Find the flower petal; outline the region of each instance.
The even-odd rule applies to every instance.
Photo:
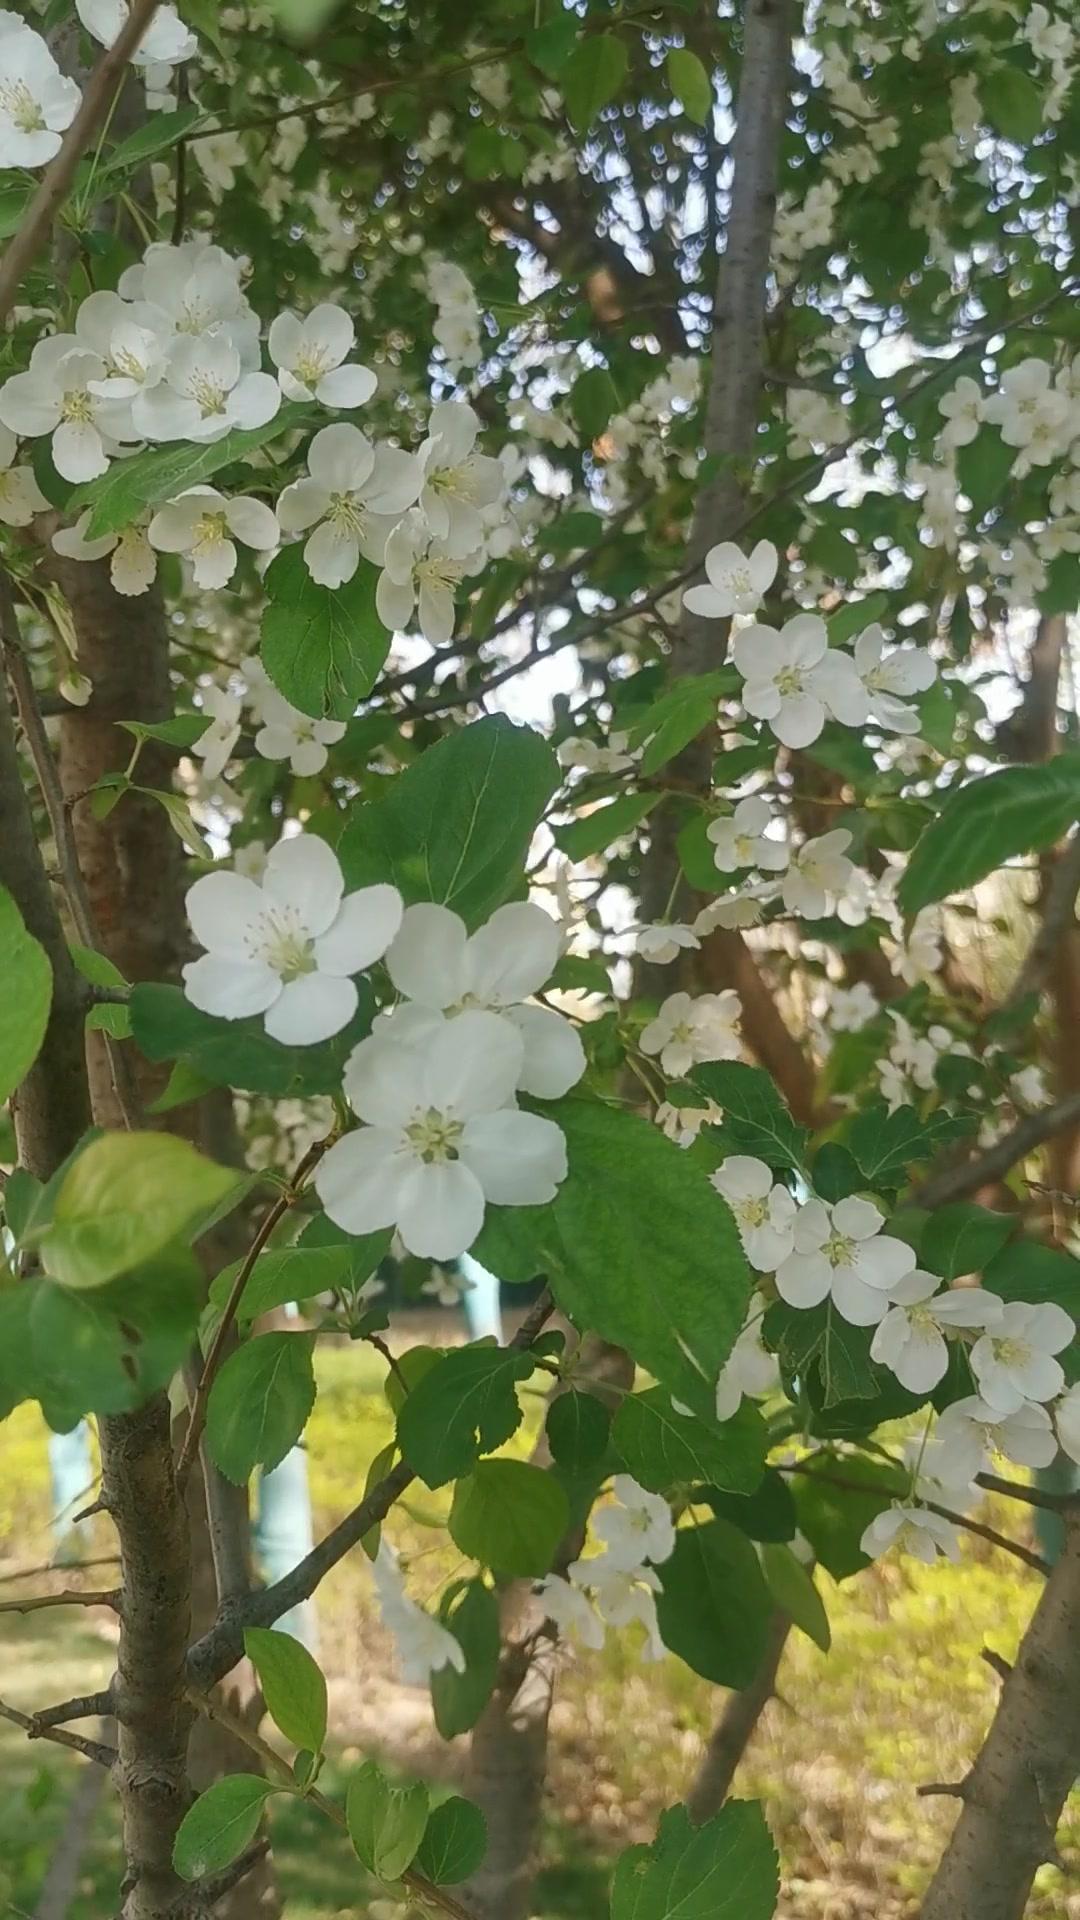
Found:
[[[485,1207],[483,1191],[477,1178],[462,1161],[426,1164],[413,1161],[407,1178],[401,1185],[396,1224],[406,1248],[414,1255],[442,1260],[455,1258],[466,1251],[482,1229]]]
[[[568,1170],[565,1138],[560,1128],[549,1119],[516,1110],[477,1115],[466,1123],[459,1156],[477,1177],[488,1201],[505,1206],[544,1204],[553,1199],[559,1183],[565,1178]]]
[[[410,999],[430,1008],[441,1010],[460,1002],[466,992],[467,982],[466,962],[467,936],[464,922],[447,907],[432,903],[421,903],[405,909],[398,932],[386,955],[387,970],[395,987]]]
[[[402,898],[396,887],[385,883],[357,890],[346,896],[328,930],[316,939],[314,950],[320,973],[352,975],[370,966],[384,955],[401,925],[403,910]],[[320,748],[323,765],[326,757],[325,746]]]
[[[359,1235],[374,1232],[396,1223],[402,1187],[415,1164],[412,1156],[400,1152],[398,1135],[375,1126],[350,1133],[330,1148],[315,1172],[314,1187],[330,1219],[347,1232]]]
[[[344,884],[339,861],[327,842],[312,834],[300,834],[278,842],[269,855],[263,881],[263,891],[275,902],[295,909],[310,935],[317,936],[328,931],[340,908]]]
[[[469,940],[466,957],[467,988],[479,1001],[491,1005],[510,1005],[528,998],[546,982],[557,963],[562,939],[557,923],[540,907],[528,902],[512,902],[498,909]]]
[[[495,1013],[469,1010],[449,1021],[432,1043],[424,1063],[424,1085],[429,1104],[443,1112],[450,1110],[462,1118],[503,1108],[513,1097],[524,1060],[524,1044],[515,1026]]]
[[[542,1099],[561,1098],[581,1077],[587,1065],[584,1049],[577,1030],[571,1021],[554,1009],[531,1005],[518,1005],[508,1009],[503,1017],[509,1019],[521,1034],[524,1045],[524,1059],[518,1082],[518,1089]]]
[[[271,1007],[281,992],[281,981],[272,970],[255,961],[234,959],[211,953],[185,965],[183,971],[185,998],[199,1010],[226,1020],[239,1019],[264,1012]]]
[[[286,1045],[301,1046],[319,1043],[342,1031],[353,1017],[358,1006],[358,993],[353,980],[319,972],[304,975],[285,984],[278,999],[266,1015],[265,1029],[270,1036]]]
[[[186,893],[187,916],[197,942],[211,952],[226,958],[246,961],[250,959],[249,930],[265,908],[261,890],[253,881],[231,872],[217,871],[199,878]]]
[[[350,364],[337,367],[322,376],[316,385],[316,396],[323,406],[340,409],[350,409],[365,405],[377,389],[377,378],[374,372],[362,364]]]

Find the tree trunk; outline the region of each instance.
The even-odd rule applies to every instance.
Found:
[[[971,1773],[958,1791],[962,1802],[960,1816],[922,1907],[922,1920],[1021,1920],[1037,1868],[1045,1862],[1058,1860],[1054,1836],[1064,1803],[1080,1772],[1080,1513],[1067,1516],[1064,1553],[1049,1578],[1012,1670],[1005,1679],[992,1725]]]

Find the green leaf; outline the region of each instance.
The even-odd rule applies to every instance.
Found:
[[[388,796],[356,810],[337,847],[349,887],[387,880],[397,884],[407,902],[436,901],[448,905],[474,928],[505,900],[519,880],[533,833],[562,776],[551,747],[539,734],[494,715],[441,739],[394,781]]]
[[[71,1165],[60,1187],[51,1223],[41,1235],[40,1248],[48,1271],[67,1287],[97,1287],[150,1258],[220,1203],[239,1183],[236,1172],[214,1165],[186,1141],[164,1133],[111,1133],[91,1142]]]
[[[248,1627],[244,1632],[244,1648],[257,1673],[267,1710],[278,1729],[296,1747],[317,1753],[322,1750],[327,1728],[327,1689],[325,1679],[317,1663],[305,1647],[288,1632]]]
[[[493,1451],[513,1435],[523,1418],[515,1387],[534,1371],[532,1356],[485,1344],[468,1346],[446,1354],[410,1391],[399,1416],[396,1436],[403,1455],[428,1486],[435,1489],[469,1470],[483,1452]]]
[[[692,1828],[686,1806],[670,1808],[661,1817],[656,1840],[650,1846],[633,1846],[619,1857],[611,1891],[611,1920],[772,1920],[779,1891],[778,1865],[774,1845],[759,1804],[730,1800],[713,1819]]]
[[[383,1881],[397,1881],[413,1861],[423,1837],[429,1814],[428,1789],[419,1781],[403,1787],[392,1784],[374,1761],[368,1761],[350,1776],[346,1792],[346,1821],[351,1842],[363,1865]]]
[[[415,1857],[415,1867],[436,1885],[454,1885],[465,1881],[482,1863],[487,1847],[487,1826],[482,1812],[474,1803],[458,1796],[452,1796],[431,1811],[422,1841]]]
[[[569,396],[570,411],[583,436],[591,441],[597,439],[604,431],[612,415],[618,409],[618,396],[611,376],[606,368],[593,367],[585,370],[576,380]]]
[[[823,1652],[828,1652],[831,1644],[831,1630],[823,1601],[810,1573],[788,1546],[781,1543],[764,1543],[761,1548],[761,1565],[768,1587],[776,1603]]]
[[[727,1150],[761,1157],[774,1169],[802,1170],[805,1166],[808,1132],[796,1123],[767,1072],[732,1060],[695,1067],[690,1079],[723,1109],[723,1140]]]
[[[883,1102],[876,1102],[858,1115],[850,1130],[850,1151],[872,1187],[897,1189],[906,1183],[911,1168],[932,1158],[946,1146],[974,1131],[977,1122],[971,1115],[952,1115],[939,1108],[923,1121],[912,1107],[902,1107],[890,1113]]]
[[[471,1730],[486,1706],[495,1685],[501,1653],[500,1616],[498,1600],[494,1592],[479,1578],[458,1584],[445,1595],[439,1611],[440,1622],[457,1640],[465,1655],[465,1670],[460,1673],[448,1665],[431,1674],[431,1692],[435,1721],[440,1736],[446,1741]]]
[[[28,1294],[34,1361],[31,1391],[44,1401],[63,1401],[73,1421],[86,1412],[121,1413],[139,1406],[172,1378],[190,1351],[196,1330],[201,1299],[201,1273],[190,1249],[173,1244],[130,1273],[103,1286],[71,1291],[46,1279],[18,1292]]]
[[[195,1881],[219,1872],[237,1858],[255,1837],[262,1818],[264,1803],[277,1789],[264,1777],[234,1772],[213,1783],[191,1806],[177,1830],[173,1850],[173,1863],[178,1875],[186,1881]]]
[[[701,1676],[725,1687],[744,1688],[754,1679],[767,1645],[771,1602],[754,1547],[744,1533],[718,1517],[700,1526],[680,1528],[674,1552],[658,1571],[662,1585],[656,1604],[659,1629],[665,1646]]]
[[[389,1250],[391,1235],[390,1229],[351,1241],[344,1234],[336,1243],[322,1246],[306,1243],[261,1253],[245,1285],[237,1311],[237,1319],[242,1325],[278,1306],[357,1284],[362,1284]],[[209,1290],[212,1303],[221,1307],[228,1298],[241,1264],[237,1261],[217,1274]]]
[[[646,745],[640,764],[642,774],[648,775],[657,771],[715,721],[718,699],[735,691],[739,683],[734,669],[722,668],[705,674],[683,678],[656,700],[631,729],[631,745]]]
[[[3,981],[3,994],[0,998],[0,1106],[15,1091],[32,1067],[45,1036],[52,999],[52,969],[43,947],[29,934],[12,897],[0,887],[0,977]]]
[[[897,898],[903,913],[913,915],[925,906],[971,886],[1019,854],[1040,851],[1055,843],[1080,816],[1080,754],[1066,752],[1047,764],[1005,768],[973,780],[948,798],[938,817],[918,840],[900,883]]]
[[[1033,78],[1016,66],[1001,63],[980,74],[978,85],[979,100],[987,123],[1001,136],[1020,145],[1028,144],[1041,132],[1044,122],[1044,108],[1042,91]]]
[[[310,577],[300,543],[283,549],[275,558],[264,576],[268,602],[262,618],[260,652],[268,676],[287,701],[302,712],[319,719],[347,720],[371,690],[386,659],[392,638],[374,608],[378,569],[363,559],[352,579],[336,590],[319,585]]]
[[[1058,1303],[1080,1323],[1080,1261],[1064,1251],[1026,1239],[1017,1239],[1002,1249],[986,1266],[983,1273],[983,1284],[986,1289],[999,1295],[1008,1302],[1016,1301],[1034,1304],[1048,1301]]]
[[[0,239],[7,239],[19,228],[25,215],[33,188],[29,186],[6,186],[0,193]]]
[[[227,465],[241,460],[275,438],[306,424],[313,415],[307,405],[285,404],[272,422],[253,430],[234,430],[211,444],[186,443],[154,449],[114,463],[108,473],[75,489],[67,505],[75,512],[89,505],[92,509],[86,537],[91,539],[125,528],[144,508],[156,506],[197,484],[201,484]]]
[[[666,66],[668,81],[674,96],[679,102],[688,118],[703,127],[708,125],[711,117],[713,100],[712,83],[707,70],[697,55],[687,49],[672,49],[667,53]]]
[[[361,979],[359,1012],[342,1032],[320,1045],[288,1047],[266,1035],[261,1017],[229,1022],[203,1013],[188,1002],[180,989],[160,983],[138,983],[132,989],[130,1008],[133,1038],[140,1051],[153,1063],[180,1059],[214,1085],[290,1099],[339,1092],[345,1063],[353,1048],[370,1030],[374,1002],[368,984]]]
[[[615,97],[627,76],[629,61],[626,45],[613,34],[601,34],[582,40],[569,55],[559,77],[569,119],[577,132],[586,133],[597,116]]]
[[[552,81],[558,80],[577,36],[579,21],[573,13],[559,12],[550,20],[526,35],[525,47],[528,58]]]
[[[583,1472],[597,1464],[605,1455],[611,1430],[611,1414],[594,1393],[571,1390],[557,1395],[549,1405],[546,1422],[546,1432],[551,1455],[556,1464],[573,1473]]]
[[[555,828],[553,834],[556,845],[572,861],[578,861],[604,851],[630,833],[646,819],[664,796],[656,793],[631,794],[620,796],[603,805],[596,806],[572,822]]]
[[[102,178],[111,172],[140,165],[157,154],[177,144],[206,118],[202,108],[189,104],[168,112],[156,113],[134,132],[118,144],[98,166],[98,177]]]
[[[980,1207],[961,1203],[944,1207],[931,1213],[919,1243],[919,1265],[949,1281],[961,1276],[981,1272],[1017,1230],[1018,1223],[1015,1215],[996,1214]]]
[[[717,1515],[730,1521],[755,1541],[792,1541],[797,1529],[795,1506],[787,1482],[775,1468],[767,1468],[758,1489],[752,1495],[741,1495],[723,1492],[711,1487],[703,1490],[698,1497],[710,1506]]]
[[[277,1466],[300,1437],[314,1403],[313,1336],[290,1332],[271,1332],[248,1340],[226,1360],[213,1384],[207,1407],[206,1438],[212,1459],[228,1479],[244,1484],[257,1465],[268,1471]]]
[[[517,1279],[547,1272],[557,1302],[574,1324],[624,1348],[680,1401],[709,1418],[715,1407],[715,1382],[742,1325],[752,1281],[731,1215],[700,1165],[642,1117],[584,1098],[544,1103],[544,1112],[560,1126],[567,1141],[569,1174],[548,1207],[504,1210],[500,1218],[500,1254]]]
[[[832,1455],[823,1450],[814,1455],[813,1471],[792,1476],[791,1487],[797,1511],[799,1528],[813,1550],[815,1558],[837,1581],[850,1577],[871,1563],[858,1545],[863,1533],[873,1519],[909,1490],[909,1475],[900,1467],[846,1453]],[[825,1476],[832,1474],[848,1484],[840,1488]]]
[[[869,1359],[870,1336],[865,1329],[852,1326],[839,1315],[830,1299],[813,1309],[798,1309],[777,1301],[765,1316],[764,1329],[768,1343],[777,1353],[785,1374],[806,1384],[811,1373],[815,1373],[820,1383],[820,1402],[826,1409],[852,1399],[871,1399],[878,1393],[881,1376]]]
[[[31,1318],[31,1311],[37,1289],[26,1283],[0,1289],[0,1421],[5,1420],[15,1407],[35,1395],[35,1367]],[[5,1207],[8,1202],[13,1174],[5,1191]]]
[[[711,1423],[675,1411],[668,1394],[658,1387],[645,1392],[628,1396],[620,1404],[612,1429],[612,1441],[631,1475],[652,1492],[664,1492],[677,1485],[702,1481],[738,1493],[752,1493],[761,1479],[769,1443],[766,1425],[757,1409],[746,1402],[731,1420]]]
[[[564,1489],[550,1473],[526,1462],[506,1459],[481,1460],[471,1474],[457,1481],[447,1526],[451,1537],[460,1550],[498,1573],[520,1578],[539,1577],[548,1572],[569,1522],[569,1503]]]

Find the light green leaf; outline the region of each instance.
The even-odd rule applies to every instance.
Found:
[[[646,819],[664,796],[656,793],[622,795],[583,814],[574,821],[555,828],[553,836],[558,847],[572,861],[578,861],[605,851],[617,841],[629,834]]]
[[[267,1710],[278,1729],[296,1747],[318,1753],[322,1749],[327,1729],[327,1690],[325,1678],[310,1652],[289,1633],[270,1629],[248,1628],[244,1630],[244,1648],[257,1673]]]
[[[586,133],[601,110],[613,100],[627,76],[629,61],[626,45],[615,34],[600,34],[581,40],[567,58],[561,72],[560,81],[569,119],[577,132]]]
[[[691,51],[685,48],[669,50],[666,59],[667,77],[673,94],[679,102],[688,118],[703,127],[708,125],[711,117],[713,98],[712,83],[708,72],[700,58]]]
[[[350,1775],[346,1792],[346,1821],[351,1841],[362,1864],[383,1881],[396,1881],[412,1863],[422,1839],[428,1819],[429,1803],[427,1788],[420,1782],[401,1787],[393,1785],[375,1762],[370,1760]]]
[[[302,712],[319,719],[348,720],[360,701],[370,692],[385,661],[392,638],[375,609],[376,568],[362,559],[353,578],[336,590],[319,585],[310,576],[300,544],[282,549],[264,576],[268,602],[262,619],[260,653],[267,674],[286,700]]]
[[[822,1651],[827,1652],[831,1644],[831,1633],[828,1618],[823,1601],[810,1573],[788,1546],[782,1543],[763,1543],[760,1550],[762,1569],[774,1601]]]
[[[565,1491],[552,1474],[526,1462],[504,1459],[480,1460],[472,1473],[458,1480],[447,1525],[451,1537],[460,1550],[498,1573],[519,1578],[539,1577],[548,1572],[569,1521],[569,1504]]]
[[[226,1360],[212,1387],[207,1408],[206,1439],[212,1459],[228,1479],[243,1485],[257,1465],[268,1471],[277,1466],[300,1437],[314,1404],[313,1336],[289,1332],[271,1332],[248,1340]]]
[[[518,886],[532,835],[562,776],[551,747],[539,734],[494,715],[451,734],[429,749],[395,781],[387,797],[355,810],[337,849],[349,888],[386,880],[397,885],[408,902],[435,901],[448,905],[474,928]]]
[[[766,1426],[758,1410],[746,1402],[732,1419],[719,1424],[676,1412],[667,1393],[661,1388],[653,1388],[627,1397],[621,1402],[612,1429],[612,1441],[631,1475],[652,1492],[664,1492],[676,1485],[701,1482],[742,1494],[752,1493],[760,1483],[769,1442]]]
[[[481,1864],[487,1848],[487,1825],[481,1810],[472,1802],[458,1796],[451,1796],[432,1811],[420,1846],[415,1857],[415,1865],[434,1885],[454,1885],[466,1880]]]
[[[72,1290],[45,1279],[24,1290],[30,1295],[30,1322],[35,1358],[33,1391],[44,1399],[62,1398],[73,1420],[86,1412],[119,1413],[138,1407],[173,1377],[189,1353],[196,1333],[201,1301],[201,1272],[189,1248],[173,1244],[123,1276],[102,1286]]]
[[[67,1287],[97,1287],[144,1262],[224,1200],[239,1183],[236,1172],[214,1165],[184,1140],[162,1133],[111,1133],[91,1142],[71,1165],[60,1187],[51,1224],[44,1230],[39,1243],[47,1270]]]
[[[530,1355],[485,1344],[468,1346],[446,1354],[411,1389],[398,1416],[397,1439],[403,1455],[429,1487],[435,1489],[474,1466],[481,1452],[492,1451],[509,1439],[523,1418],[515,1387],[532,1374],[534,1363]]]
[[[747,1687],[756,1675],[767,1645],[771,1602],[755,1550],[749,1539],[725,1519],[716,1518],[700,1526],[679,1528],[673,1555],[658,1569],[662,1587],[657,1599],[657,1617],[663,1643],[695,1672],[717,1684],[734,1688]]]
[[[269,442],[309,423],[313,410],[302,404],[285,404],[271,422],[252,430],[234,430],[213,443],[185,443],[152,449],[113,464],[106,475],[75,488],[67,505],[72,512],[91,506],[87,535],[90,539],[125,528],[144,508],[156,506],[209,479],[225,466],[244,459]]]
[[[262,1817],[265,1801],[277,1790],[267,1779],[250,1774],[233,1773],[215,1782],[191,1805],[176,1834],[173,1850],[173,1863],[178,1875],[188,1882],[216,1874],[237,1858],[255,1837]]]
[[[758,1802],[731,1801],[712,1819],[695,1829],[684,1806],[673,1807],[662,1814],[656,1839],[650,1846],[635,1846],[620,1856],[614,1875],[611,1898],[611,1920],[771,1920],[779,1893],[778,1863],[772,1839]]]
[[[913,915],[925,906],[970,887],[1017,855],[1041,851],[1056,842],[1080,816],[1080,753],[1065,753],[1045,765],[1012,766],[972,780],[947,799],[940,813],[917,842],[899,886],[897,897],[904,914]]]
[[[12,897],[0,887],[0,977],[3,981],[3,993],[0,999],[0,1106],[15,1091],[34,1063],[45,1036],[52,999],[52,970],[47,956],[40,943],[29,934]]]

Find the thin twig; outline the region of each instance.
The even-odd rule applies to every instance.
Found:
[[[0,1613],[16,1613],[23,1614],[55,1607],[74,1605],[84,1606],[103,1605],[115,1611],[119,1610],[120,1595],[118,1590],[100,1591],[82,1591],[75,1589],[65,1589],[55,1594],[34,1595],[19,1599],[0,1602]]]
[[[113,1712],[113,1701],[110,1689],[103,1689],[92,1694],[72,1697],[34,1715],[31,1737],[43,1737],[46,1731],[74,1720],[98,1716],[109,1717]]]
[[[158,0],[133,0],[127,19],[112,46],[107,49],[87,79],[79,109],[64,136],[59,150],[45,171],[22,220],[0,260],[0,326],[6,320],[17,299],[22,279],[46,246],[57,215],[73,183],[80,161],[99,132],[109,108],[115,85],[122,81],[129,59],[141,43],[157,9]]]
[[[391,1351],[387,1343],[378,1334],[369,1333],[364,1336],[365,1342],[374,1348],[385,1360],[392,1375],[401,1389],[407,1394],[409,1390],[409,1382],[398,1361]]]
[[[270,1851],[270,1842],[268,1836],[263,1836],[246,1849],[231,1865],[216,1875],[207,1877],[196,1883],[194,1890],[202,1910],[209,1910],[229,1893]]]
[[[68,1574],[106,1566],[119,1566],[119,1555],[109,1555],[89,1559],[72,1561],[60,1566],[53,1562],[0,1573],[0,1586],[10,1584],[19,1580],[39,1577],[57,1572]]]
[[[219,1681],[242,1656],[245,1626],[270,1626],[283,1615],[310,1598],[327,1574],[383,1519],[416,1477],[413,1468],[403,1459],[369,1490],[361,1502],[291,1570],[270,1586],[253,1593],[238,1606],[222,1610],[213,1626],[189,1651],[187,1666],[190,1681],[202,1694]],[[552,1295],[545,1287],[508,1345],[508,1351],[526,1351],[532,1344],[554,1310]]]
[[[0,1700],[0,1717],[23,1729],[32,1737],[43,1737],[56,1744],[77,1752],[107,1768],[111,1768],[118,1758],[116,1749],[97,1741],[84,1738],[61,1728],[39,1728],[35,1720]]]
[[[975,1476],[977,1484],[983,1489],[1015,1500],[1031,1507],[1059,1514],[1080,1504],[1080,1493],[1055,1493],[986,1472],[980,1472]]]
[[[209,1395],[224,1358],[225,1348],[232,1330],[245,1288],[258,1258],[278,1225],[301,1195],[306,1177],[325,1151],[329,1142],[320,1140],[310,1148],[298,1165],[289,1188],[278,1199],[264,1217],[236,1276],[208,1351],[190,1407],[188,1423],[176,1464],[176,1480],[179,1487],[184,1485],[202,1435]]]

